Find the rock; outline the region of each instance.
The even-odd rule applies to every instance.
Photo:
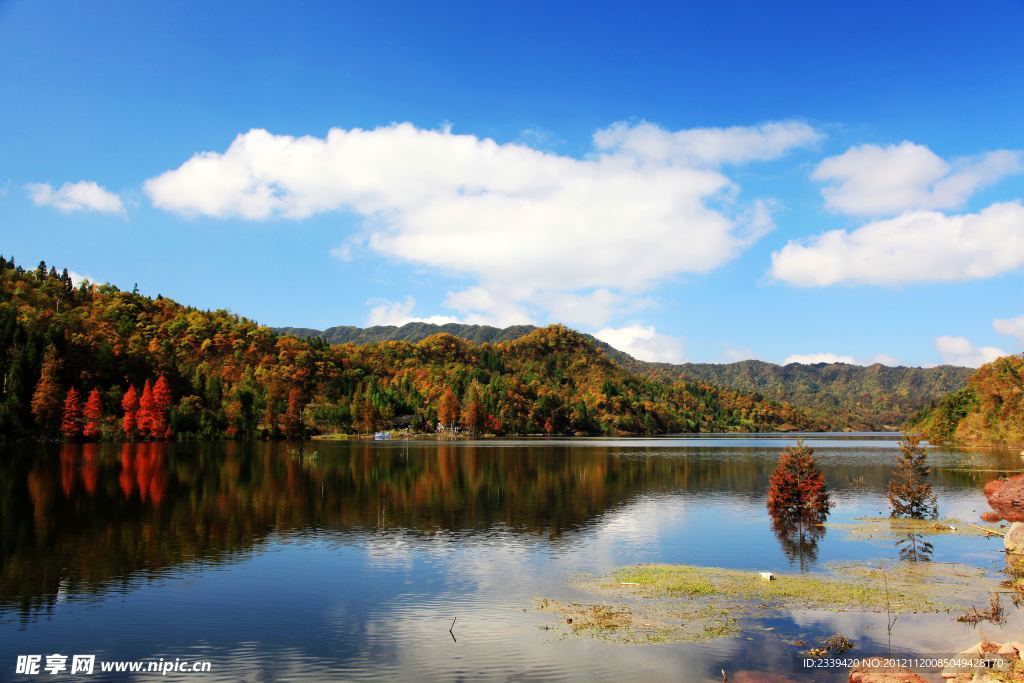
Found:
[[[992,509],[1002,518],[1012,522],[1024,522],[1024,475],[1017,475],[1004,479],[998,479],[988,482],[984,488],[984,492]]]
[[[991,523],[995,523],[1001,521],[1002,517],[997,513],[993,511],[987,511],[980,515],[981,520],[987,522]]]
[[[1018,522],[1014,522],[1004,536],[1004,546],[1008,552],[1017,553],[1024,553],[1024,523]]]
[[[1008,642],[1001,645],[996,652],[1000,655],[1015,659],[1019,659],[1019,652],[1017,647],[1012,642]]]
[[[980,671],[969,673],[961,669],[949,668],[944,669],[941,673],[942,678],[953,683],[1004,683],[1008,681],[1024,681],[1024,668],[1018,664],[1012,670],[995,673]],[[1022,643],[1016,642],[1008,642],[1001,644],[989,641],[982,641],[956,656],[962,659],[971,659],[976,657],[980,654],[997,654],[1002,655],[1012,660],[1020,660]]]
[[[882,670],[878,669],[858,668],[851,672],[848,679],[849,683],[927,683],[926,679],[907,669],[890,669]]]

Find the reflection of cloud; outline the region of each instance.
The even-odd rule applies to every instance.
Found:
[[[367,562],[372,566],[378,567],[380,566],[412,568],[415,553],[412,545],[404,538],[402,532],[385,534],[376,533],[368,534],[365,538],[364,544],[367,554]]]

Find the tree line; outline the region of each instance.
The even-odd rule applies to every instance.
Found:
[[[72,440],[259,439],[303,438],[312,434],[334,432],[357,434],[395,428],[426,432],[455,429],[469,434],[643,434],[812,428],[806,413],[783,402],[768,401],[756,394],[724,389],[705,383],[640,376],[607,359],[588,337],[556,324],[504,343],[475,343],[438,333],[415,343],[399,341],[336,344],[288,336],[224,310],[204,311],[158,296],[152,298],[108,284],[74,283],[68,273],[43,264],[28,270],[0,256],[0,435],[7,437],[63,438]]]

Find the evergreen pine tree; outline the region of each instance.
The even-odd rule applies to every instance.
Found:
[[[892,472],[893,477],[887,485],[892,517],[904,516],[917,519],[934,518],[938,516],[937,498],[933,493],[930,484],[925,481],[930,473],[930,468],[927,464],[927,453],[918,435],[906,435],[900,443],[900,455]]]

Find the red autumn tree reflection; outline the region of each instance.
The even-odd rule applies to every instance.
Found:
[[[818,467],[813,450],[799,440],[796,445],[788,447],[780,455],[777,465],[770,478],[767,499],[767,505],[774,531],[791,562],[798,561],[802,570],[816,562],[818,544],[825,532],[824,524],[831,507],[830,496],[825,483],[824,475]]]

